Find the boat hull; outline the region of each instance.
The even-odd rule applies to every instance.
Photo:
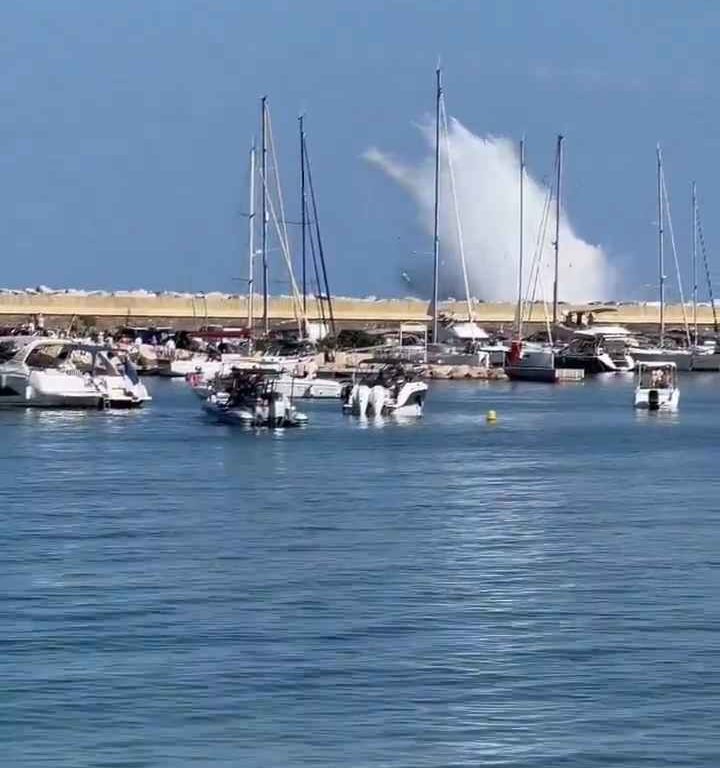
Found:
[[[272,406],[263,412],[259,412],[249,407],[229,407],[210,398],[203,403],[203,411],[220,423],[235,426],[277,428],[299,427],[307,424],[307,416],[293,409],[289,412],[285,409],[275,411]]]
[[[693,355],[693,353],[687,350],[676,350],[653,348],[644,349],[642,348],[633,348],[630,353],[638,363],[647,363],[651,362],[674,363],[678,371],[685,372],[693,371],[693,357],[701,357],[701,355]]]
[[[639,348],[631,350],[633,357],[639,362],[674,362],[679,372],[720,372],[720,354],[713,352],[659,349],[660,348],[646,349]]]
[[[666,390],[659,388],[644,389],[637,388],[635,394],[634,407],[640,409],[652,411],[665,411],[674,412],[678,410],[680,393],[678,389]]]
[[[0,407],[66,408],[71,409],[96,408],[138,408],[151,399],[142,383],[132,384],[121,377],[89,377],[44,371],[33,371],[28,374],[20,371],[0,374]]]
[[[615,360],[606,354],[584,357],[586,356],[579,356],[558,354],[555,359],[557,368],[570,369],[582,369],[585,373],[590,375],[613,372],[616,373],[627,373],[632,372],[634,365],[634,360],[630,355],[626,355],[623,360]]]
[[[347,401],[343,405],[343,410],[350,412],[354,415],[362,417],[375,416],[421,417],[423,413],[425,400],[428,388],[426,383],[421,381],[411,381],[402,385],[396,396],[387,388],[380,385],[369,386],[364,384],[354,385],[349,393]]]

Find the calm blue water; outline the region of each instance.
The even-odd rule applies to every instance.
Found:
[[[434,383],[422,422],[362,426],[340,414],[338,404],[309,404],[310,427],[283,433],[248,433],[206,422],[193,395],[180,382],[152,382],[154,401],[145,411],[128,413],[3,412],[0,417],[4,448],[0,462],[0,584],[0,753],[6,766],[259,766],[438,766],[708,766],[720,764],[720,377],[685,378],[678,416],[634,413],[630,380],[615,377],[568,386]],[[489,407],[500,415],[496,425],[484,422]]]

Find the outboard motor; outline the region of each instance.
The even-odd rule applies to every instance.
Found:
[[[386,398],[386,391],[384,387],[380,385],[376,385],[371,388],[369,399],[370,405],[375,416],[382,416]]]
[[[286,415],[286,406],[285,399],[280,392],[272,392],[270,399],[268,416],[270,424],[274,426],[280,425],[284,422]]]
[[[366,385],[357,385],[357,388],[354,393],[353,398],[353,413],[362,417],[366,416],[368,408],[370,395],[370,388]]]
[[[652,411],[657,411],[660,407],[660,402],[659,391],[656,389],[651,389],[648,394],[648,409]]]

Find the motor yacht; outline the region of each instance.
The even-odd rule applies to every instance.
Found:
[[[145,387],[140,381],[133,365],[128,359],[121,360],[110,350],[96,345],[81,343],[59,338],[35,337],[20,343],[9,341],[3,341],[0,368],[0,405],[28,407],[127,408],[139,407],[151,399]]]

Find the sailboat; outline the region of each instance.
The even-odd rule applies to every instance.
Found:
[[[458,203],[452,154],[448,136],[447,116],[442,81],[442,71],[439,66],[436,71],[434,198],[433,263],[433,290],[431,306],[432,324],[431,343],[449,342],[476,345],[489,339],[489,334],[475,322],[470,292],[461,220]],[[447,158],[447,167],[453,199],[456,229],[464,283],[465,301],[467,308],[467,320],[451,319],[441,324],[439,309],[440,225],[440,175],[441,139],[444,139]]]
[[[712,347],[707,347],[698,344],[697,316],[697,275],[696,270],[699,218],[698,213],[696,187],[692,185],[692,240],[691,259],[692,265],[694,338],[691,338],[690,328],[685,311],[685,305],[677,259],[671,216],[664,173],[662,152],[659,144],[656,149],[657,165],[658,246],[660,330],[659,344],[655,346],[633,346],[630,351],[634,358],[639,362],[673,363],[678,371],[687,372],[696,370],[711,371],[720,371],[720,354]],[[668,224],[677,273],[678,285],[684,320],[684,346],[674,346],[668,343],[665,322],[665,285],[667,278],[664,273],[665,269],[664,248],[666,218]]]
[[[518,380],[551,383],[563,380],[581,380],[584,374],[583,370],[565,370],[557,367],[555,353],[552,344],[530,344],[522,341],[523,311],[524,207],[525,163],[525,140],[520,141],[520,203],[518,281],[518,292],[515,335],[505,366],[505,374],[512,380]],[[554,282],[554,299],[556,304],[557,298],[557,253],[558,231],[556,226],[556,272]],[[561,153],[561,137],[559,137],[558,148]],[[558,169],[560,168],[560,153],[558,157]],[[554,310],[556,315],[557,310],[556,305]]]
[[[317,216],[317,208],[308,157],[302,116],[299,121],[300,133],[302,226],[302,264],[303,294],[299,292],[292,265],[274,144],[272,134],[267,97],[261,99],[261,166],[256,168],[254,141],[250,153],[250,207],[248,230],[248,311],[247,326],[252,348],[254,320],[255,204],[255,175],[257,170],[262,191],[262,226],[261,237],[263,309],[263,327],[265,339],[269,333],[268,301],[269,297],[268,224],[272,220],[290,281],[296,323],[301,340],[307,340],[311,330],[319,331],[307,319],[306,244],[308,203],[305,192],[307,180],[315,227],[309,238],[318,286],[322,272],[325,289],[324,296],[318,297],[323,321],[327,317],[334,333],[335,324]],[[334,379],[318,378],[315,374],[316,366],[314,356],[306,354],[307,350],[300,345],[291,355],[272,355],[268,349],[264,354],[224,355],[210,367],[191,367],[186,378],[194,392],[203,400],[207,398],[219,380],[262,368],[274,372],[273,391],[290,397],[319,398],[340,398],[344,384]],[[272,162],[268,163],[268,153]]]
[[[307,142],[304,120],[304,114],[298,117],[299,131],[300,163],[301,249],[302,290],[302,305],[305,318],[305,333],[310,341],[317,342],[329,334],[336,336],[337,331],[319,220],[317,203]],[[312,282],[308,273],[308,250],[311,257],[312,273],[314,277],[316,306],[319,319],[311,321],[308,316],[307,302],[308,298],[308,289]]]

